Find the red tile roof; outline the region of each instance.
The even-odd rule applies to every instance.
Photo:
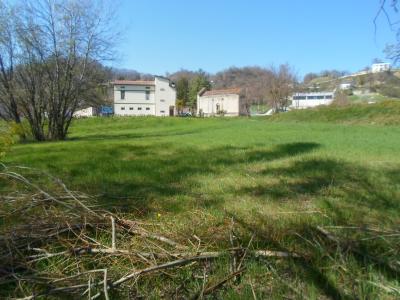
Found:
[[[118,85],[155,85],[154,81],[136,80],[116,80],[111,84]]]
[[[202,94],[202,96],[211,96],[215,95],[232,94],[240,94],[241,90],[240,88],[228,88],[230,89],[225,89],[215,90],[207,91]]]

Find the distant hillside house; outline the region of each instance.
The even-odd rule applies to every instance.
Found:
[[[339,86],[340,89],[343,90],[348,90],[352,88],[353,87],[351,83],[341,83]]]
[[[197,114],[201,116],[237,116],[246,114],[246,109],[244,99],[241,95],[241,88],[231,88],[229,89],[224,89],[207,91],[204,89],[199,92],[197,98]]]
[[[332,92],[314,92],[310,93],[297,93],[292,96],[292,103],[291,108],[297,109],[301,109],[314,107],[322,105],[327,105],[331,104],[334,98],[334,93]]]
[[[156,76],[154,81],[140,81],[118,80],[113,82],[114,90],[114,114],[118,116],[174,116],[176,113],[175,103],[176,99],[176,94],[175,85],[167,78]]]
[[[391,69],[391,64],[389,63],[375,63],[377,64],[372,64],[371,71],[373,73],[378,73],[388,71]]]

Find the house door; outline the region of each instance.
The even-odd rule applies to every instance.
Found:
[[[169,116],[174,116],[174,106],[170,106],[169,109]]]

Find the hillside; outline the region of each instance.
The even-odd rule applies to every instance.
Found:
[[[400,99],[400,72],[396,69],[391,71],[372,74],[351,75],[339,77],[319,76],[308,81],[301,88],[305,90],[326,91],[332,91],[339,88],[340,84],[345,83],[350,83],[353,87],[347,91],[352,102],[377,102],[393,98]]]
[[[333,105],[329,106],[323,106],[312,109],[299,110],[295,110],[285,113],[281,113],[270,117],[271,120],[276,121],[317,122],[329,122],[351,124],[368,124],[391,125],[400,125],[400,101],[394,101],[384,101],[372,104],[354,104],[346,106],[337,106]]]

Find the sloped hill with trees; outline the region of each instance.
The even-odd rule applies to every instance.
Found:
[[[303,84],[300,88],[304,90],[322,91],[323,90],[334,90],[338,88],[341,83],[348,83],[352,85],[349,95],[356,93],[362,97],[362,95],[377,94],[383,96],[383,100],[386,97],[400,99],[400,73],[397,69],[385,72],[349,75],[342,75],[346,72],[339,72],[335,71],[329,72],[326,71],[319,74],[309,73],[304,78]],[[360,100],[357,96],[352,100]],[[369,96],[364,98],[369,99]]]

